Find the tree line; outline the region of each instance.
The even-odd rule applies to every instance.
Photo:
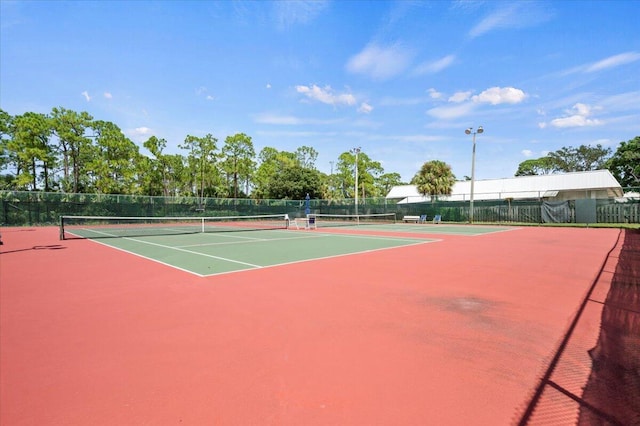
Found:
[[[29,112],[14,117],[0,108],[0,190],[17,190],[162,196],[187,196],[227,198],[284,199],[302,199],[308,194],[313,198],[336,200],[355,198],[355,167],[357,158],[358,176],[358,196],[362,198],[385,196],[393,186],[404,184],[399,173],[386,173],[380,162],[373,160],[364,152],[343,152],[332,165],[331,174],[327,175],[316,168],[318,153],[313,147],[300,146],[293,153],[266,146],[257,154],[251,137],[243,133],[227,136],[222,143],[210,134],[200,137],[189,135],[178,146],[182,153],[170,154],[166,152],[167,143],[165,139],[152,136],[143,143],[150,156],[142,154],[137,144],[130,140],[115,123],[94,119],[89,113],[54,107],[49,114]],[[519,164],[515,176],[609,169],[623,187],[640,186],[640,135],[619,145],[616,151],[600,146],[564,147],[541,158],[526,160]],[[456,180],[449,165],[439,160],[425,162],[411,181],[425,195],[449,195]]]
[[[608,169],[618,181],[622,187],[635,187],[640,186],[640,135],[635,138],[619,144],[615,152],[598,144],[594,146],[581,145],[577,147],[563,147],[540,158],[526,160],[520,163],[515,175],[520,176],[575,172]]]
[[[145,155],[114,123],[95,119],[88,113],[56,107],[48,114],[29,112],[14,117],[0,109],[0,189],[77,193],[91,193],[166,196],[189,196],[222,198],[301,199],[308,193],[312,198],[337,199],[354,198],[356,153],[343,152],[335,163],[335,171],[328,175],[315,168],[318,152],[312,147],[302,146],[291,152],[266,147],[256,153],[251,137],[243,133],[227,136],[222,143],[210,133],[202,137],[188,135],[178,146],[182,153],[172,154],[166,152],[167,140],[153,135],[142,144],[151,155]],[[372,159],[363,151],[357,154],[358,176],[358,195],[363,198],[386,195],[393,186],[402,184],[400,173],[385,173],[381,163]]]

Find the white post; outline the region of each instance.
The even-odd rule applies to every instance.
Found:
[[[475,171],[475,165],[476,143],[476,134],[481,133],[484,131],[482,126],[479,126],[477,130],[473,132],[473,128],[469,128],[465,130],[466,135],[473,134],[472,166],[471,177],[470,198],[470,202],[469,223],[473,223],[474,217],[474,193]]]
[[[474,193],[475,171],[475,164],[476,142],[475,143],[476,135],[476,131],[473,134],[473,139],[472,162],[471,180],[470,197],[470,205],[469,222],[473,224],[474,216]]]
[[[355,211],[356,219],[359,223],[358,217],[357,219],[358,211],[358,155],[362,148],[358,147],[351,150],[351,152],[355,154],[355,188],[354,186],[355,194]]]

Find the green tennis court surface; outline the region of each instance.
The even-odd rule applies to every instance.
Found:
[[[433,234],[456,235],[463,235],[470,236],[483,235],[491,233],[509,231],[517,229],[517,227],[499,226],[458,225],[452,224],[418,224],[396,223],[394,224],[369,224],[359,225],[355,224],[349,225],[336,225],[335,228],[342,227],[350,229],[385,231],[389,232],[402,233]],[[319,223],[318,228],[330,228],[335,227],[330,223],[323,224]]]
[[[111,238],[100,238],[97,242],[202,276],[269,267],[284,264],[338,256],[426,243],[436,241],[422,238],[334,234],[324,233],[320,230],[310,231],[284,230],[262,230],[146,236]],[[80,229],[73,232],[81,233]]]

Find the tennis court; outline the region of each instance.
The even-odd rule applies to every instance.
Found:
[[[163,263],[202,276],[252,269],[256,269],[332,257],[427,243],[435,240],[409,238],[345,235],[322,233],[310,233],[302,234],[289,231],[241,231],[232,233],[216,234],[203,233],[177,236],[126,237],[117,239],[100,240],[100,243]]]
[[[194,218],[124,218],[102,217],[64,217],[61,232],[63,238],[80,238],[95,239],[103,244],[199,275],[204,276],[268,267],[332,257],[440,241],[425,235],[413,236],[407,234],[440,234],[474,236],[516,229],[496,226],[472,227],[461,225],[440,225],[395,223],[395,215],[374,215],[374,220],[366,220],[371,217],[365,215],[356,217],[349,215],[332,215],[331,220],[315,220],[312,227],[293,227],[283,215],[266,215],[262,216]]]
[[[560,400],[552,394],[560,383],[582,402],[581,388],[594,378],[587,351],[597,345],[604,299],[619,270],[617,253],[624,252],[625,231],[610,229],[456,227],[445,224],[379,224],[321,227],[311,230],[272,226],[226,232],[202,232],[202,223],[186,228],[168,227],[176,233],[116,233],[113,226],[96,222],[68,226],[64,240],[58,227],[3,228],[0,263],[0,423],[15,425],[155,424],[290,425],[363,424],[514,424],[529,410],[539,417],[540,409],[527,410],[541,383],[554,385],[539,393],[543,405]],[[552,406],[554,424],[574,424],[587,408],[598,415],[598,408],[565,396],[567,403]],[[574,329],[582,346],[566,345],[577,359],[560,358],[554,375],[546,374],[562,340]],[[578,326],[571,325],[588,300],[602,300],[590,304]],[[569,385],[563,385],[558,372],[568,372]]]

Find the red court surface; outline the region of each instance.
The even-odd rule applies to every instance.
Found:
[[[502,425],[517,421],[619,235],[621,230],[530,227],[473,237],[437,235],[439,242],[202,278],[87,240],[59,241],[57,228],[3,228],[0,260],[0,425],[173,425],[177,424],[262,425]],[[597,340],[599,324],[596,317],[587,338]]]

